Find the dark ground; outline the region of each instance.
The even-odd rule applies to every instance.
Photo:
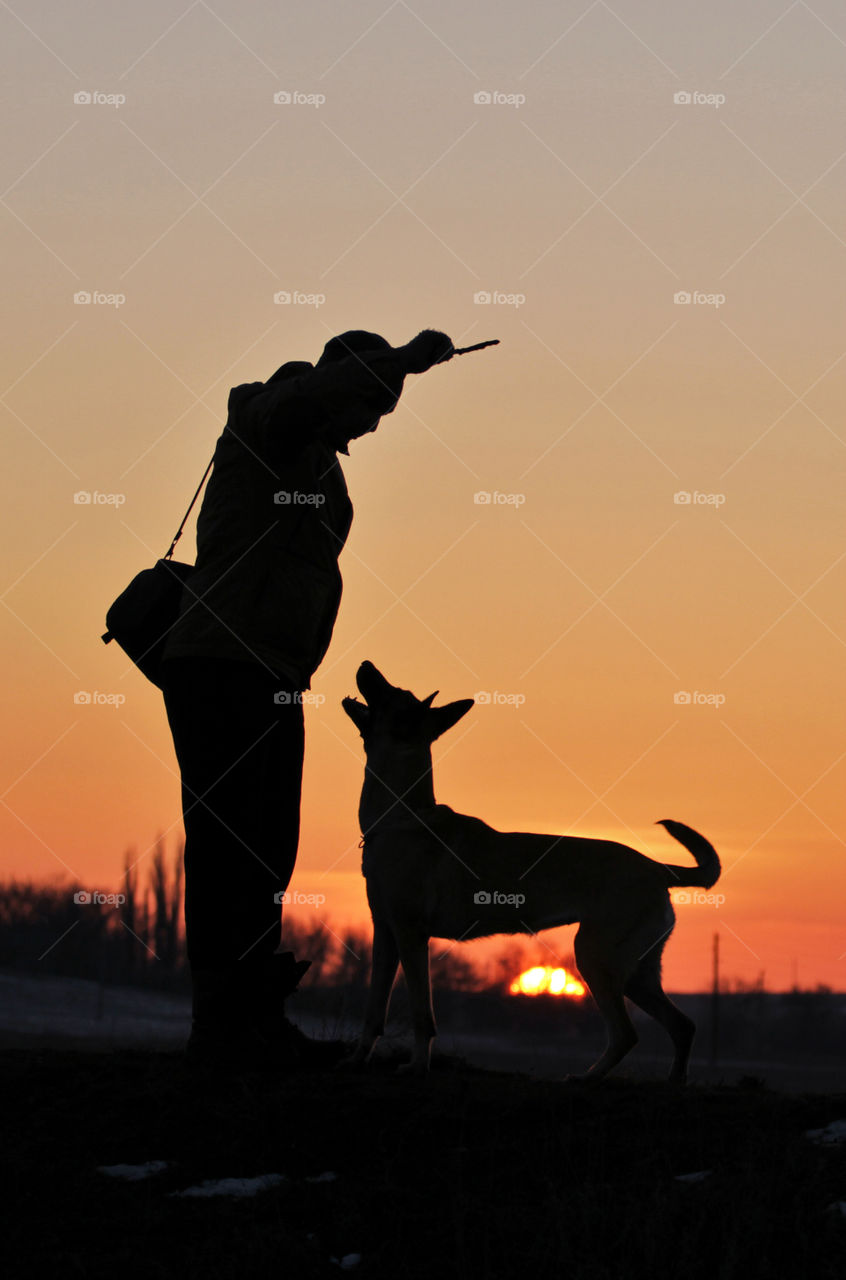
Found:
[[[350,1275],[387,1278],[562,1277],[571,1280],[821,1278],[846,1276],[846,1218],[828,1207],[846,1199],[846,1145],[825,1148],[808,1141],[803,1132],[846,1117],[846,1095],[783,1096],[756,1086],[675,1090],[656,1083],[612,1079],[592,1088],[477,1070],[446,1059],[423,1083],[398,1076],[387,1062],[362,1075],[199,1077],[188,1070],[178,1053],[21,1047],[2,1053],[3,1153],[9,1165],[3,1250],[5,1275],[80,1277],[338,1277],[342,1268],[329,1259],[361,1254]],[[251,1199],[174,1200],[166,1194],[214,1177],[252,1175],[281,1172],[290,1180]],[[172,1161],[166,1172],[142,1183],[117,1182],[97,1172],[97,1165]],[[678,1182],[678,1175],[711,1170],[702,1182]],[[327,1171],[338,1175],[334,1181],[306,1181]]]

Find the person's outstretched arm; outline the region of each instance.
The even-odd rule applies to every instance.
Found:
[[[381,416],[394,410],[401,394],[406,373],[422,373],[452,356],[453,344],[445,334],[432,330],[424,330],[403,347],[352,354],[344,359],[317,366],[293,377],[275,382],[247,402],[241,424],[246,441],[270,462],[283,462],[317,439],[322,439],[333,447],[373,429]]]

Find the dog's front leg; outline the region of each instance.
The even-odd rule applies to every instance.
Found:
[[[429,1069],[431,1045],[436,1033],[436,1027],[432,1005],[429,968],[428,937],[412,934],[401,934],[398,939],[400,958],[408,989],[414,1036],[414,1046],[411,1062],[398,1069],[415,1075],[425,1075]]]
[[[391,993],[399,962],[399,951],[393,934],[386,924],[374,920],[374,932],[370,987],[362,1032],[357,1047],[347,1061],[352,1066],[361,1065],[368,1059],[377,1040],[383,1034]]]

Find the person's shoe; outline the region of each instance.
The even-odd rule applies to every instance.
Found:
[[[285,1015],[280,1006],[279,1011],[270,1014],[259,1026],[259,1030],[274,1059],[279,1059],[289,1070],[330,1068],[341,1060],[350,1047],[343,1041],[314,1039],[307,1035]]]
[[[257,1048],[252,1035],[233,968],[192,971],[192,1027],[185,1049],[185,1060],[193,1067],[229,1070],[247,1066],[255,1056]]]
[[[291,951],[268,956],[249,964],[239,963],[222,969],[193,971],[192,1030],[184,1053],[190,1066],[227,1070],[266,1070],[289,1071],[333,1066],[345,1053],[347,1046],[341,1042],[312,1040],[284,1015],[284,1000],[296,991],[299,981],[310,965],[310,961],[296,962]]]
[[[345,1054],[347,1047],[344,1042],[312,1039],[287,1017],[284,1010],[284,1001],[296,992],[299,982],[310,966],[310,961],[295,961],[292,952],[272,954],[264,973],[264,984],[257,993],[257,1002],[254,1008],[253,1024],[269,1047],[272,1057],[279,1059],[291,1069],[317,1069],[334,1065]]]

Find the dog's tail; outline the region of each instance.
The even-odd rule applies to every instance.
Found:
[[[658,820],[661,825],[692,854],[697,864],[696,868],[663,864],[670,880],[670,887],[696,887],[709,888],[715,884],[721,873],[721,866],[719,858],[713,846],[701,835],[690,827],[673,820]]]

